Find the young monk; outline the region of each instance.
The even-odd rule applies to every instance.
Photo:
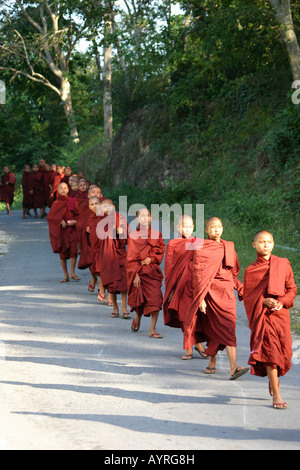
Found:
[[[165,291],[163,307],[164,319],[164,323],[171,327],[180,328],[184,333],[184,325],[187,313],[192,304],[194,295],[193,280],[193,264],[194,246],[196,239],[192,237],[194,229],[194,223],[192,217],[188,215],[183,215],[178,219],[177,229],[179,234],[178,238],[169,241],[167,247],[164,265],[165,283]],[[208,358],[204,348],[200,341],[204,339],[200,332],[198,340],[195,345],[195,348],[203,358]],[[193,358],[193,350],[191,346],[182,357],[183,360],[188,360]],[[200,321],[199,315],[196,321]],[[201,326],[197,329],[201,330]]]
[[[22,177],[22,183],[23,199],[22,203],[23,211],[23,219],[25,219],[27,215],[31,216],[30,211],[33,207],[33,174],[32,174],[30,165],[26,164],[25,166],[24,164],[24,171]]]
[[[43,174],[42,170],[41,170],[37,164],[32,165],[33,175],[33,206],[35,213],[35,218],[39,217],[38,216],[37,213],[37,209],[41,210],[40,211],[40,216],[42,219],[45,215],[46,204],[45,197],[45,190]]]
[[[67,260],[71,258],[71,265],[70,278],[77,281],[81,279],[76,276],[75,272],[78,246],[78,240],[76,228],[78,213],[78,203],[76,198],[68,197],[69,188],[65,182],[58,185],[57,193],[57,197],[52,205],[48,215],[47,220],[49,227],[50,242],[54,253],[59,253],[62,267],[64,274],[64,278],[60,281],[63,283],[68,282],[69,278],[67,266]]]
[[[244,303],[251,331],[250,346],[251,352],[249,360],[252,374],[263,377],[268,375],[269,381],[269,391],[273,398],[273,408],[278,409],[286,409],[287,405],[281,397],[278,377],[285,376],[291,367],[292,345],[289,310],[293,305],[297,292],[292,269],[288,259],[276,257],[272,253],[274,246],[274,240],[271,233],[263,230],[256,233],[252,245],[257,253],[257,260],[246,269],[244,275]]]
[[[6,204],[7,212],[8,215],[11,215],[11,207],[13,203],[14,199],[15,186],[16,182],[15,174],[10,172],[9,166],[5,166],[3,170],[3,175],[1,176],[0,185],[0,190],[1,188],[0,195],[1,195],[0,202],[4,202]]]
[[[132,232],[128,238],[127,263],[127,273],[128,303],[131,307],[131,311],[135,311],[136,315],[131,326],[132,331],[137,332],[139,329],[142,316],[151,317],[151,323],[149,337],[157,339],[164,337],[156,331],[156,326],[160,309],[162,308],[163,298],[161,289],[163,276],[160,266],[164,255],[165,247],[164,241],[160,232],[156,231],[151,228],[151,215],[148,209],[143,208],[136,212],[139,225],[136,231]]]
[[[100,213],[103,217],[97,228],[97,235],[100,240],[100,275],[103,286],[109,293],[113,308],[111,315],[112,318],[119,318],[119,309],[117,301],[117,294],[121,293],[122,303],[122,319],[128,319],[132,316],[127,312],[127,288],[126,265],[126,250],[128,227],[127,222],[124,217],[117,212],[111,199],[104,199],[101,203],[100,207],[101,211]]]
[[[208,239],[204,241],[202,248],[194,251],[194,300],[186,320],[184,338],[185,349],[189,349],[193,344],[194,340],[195,320],[200,309],[203,333],[207,343],[206,352],[209,356],[209,364],[205,371],[206,374],[214,374],[216,370],[216,357],[218,350],[226,350],[230,365],[230,380],[234,380],[248,372],[250,368],[243,368],[237,365],[236,321],[236,302],[234,294],[234,288],[238,291],[241,300],[243,284],[237,279],[239,272],[239,265],[233,242],[222,240],[223,226],[221,220],[215,216],[207,220],[205,230],[208,235]]]
[[[79,180],[78,176],[74,175],[73,175],[69,178],[70,192],[69,190],[70,197],[76,197],[79,193]]]

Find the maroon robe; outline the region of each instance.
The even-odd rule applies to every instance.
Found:
[[[163,307],[164,319],[164,323],[170,327],[181,328],[183,332],[186,315],[193,301],[194,290],[193,287],[193,257],[194,253],[193,249],[189,249],[195,242],[194,238],[187,239],[180,237],[169,242],[167,246],[164,265],[165,283],[165,291]],[[171,300],[169,298],[171,294]]]
[[[116,293],[127,292],[126,256],[127,232],[128,234],[129,227],[125,218],[118,213],[115,212],[110,215],[103,217],[97,226],[97,235],[99,239],[100,259],[100,275],[104,288],[110,293]],[[122,227],[124,233],[119,235],[117,232],[117,227]]]
[[[0,201],[6,203],[8,203],[11,207],[12,203],[13,205],[16,180],[14,173],[10,173],[6,174],[3,174],[1,178],[0,195]]]
[[[66,222],[69,220],[77,220],[78,214],[78,204],[76,198],[66,197],[58,195],[57,199],[53,203],[47,216],[47,220],[49,228],[49,233],[52,249],[54,253],[59,253],[61,259],[69,259],[77,256],[78,248],[78,238],[76,228],[76,226],[68,226],[64,229],[61,225],[62,219]]]
[[[194,292],[194,299],[191,307],[187,315],[184,334],[184,349],[189,350],[195,343],[200,342],[207,341],[207,348],[206,353],[211,356],[215,356],[219,350],[223,350],[227,346],[236,347],[236,337],[235,333],[236,325],[236,301],[234,293],[235,288],[238,292],[241,299],[243,286],[237,278],[239,271],[239,265],[233,242],[223,240],[219,243],[213,240],[207,239],[199,250],[194,250],[194,268],[193,272]],[[200,337],[195,334],[197,322],[197,315],[201,315],[202,332],[200,333]],[[205,314],[199,311],[199,306],[204,298],[207,305]]]
[[[244,275],[244,294],[243,299],[251,331],[250,344],[251,352],[249,360],[251,367],[251,374],[259,376],[267,376],[266,366],[277,368],[278,376],[283,376],[287,373],[291,366],[292,350],[292,340],[291,335],[289,310],[293,305],[297,292],[297,287],[295,284],[292,269],[288,260],[271,255],[269,261],[257,254],[257,260],[246,269]],[[283,304],[283,308],[279,311],[271,310],[263,304],[264,298],[272,298],[276,299]]]
[[[24,172],[22,176],[22,180],[23,198],[23,203],[22,201],[23,208],[29,210],[33,208],[33,192],[32,194],[33,188],[33,183],[34,177],[32,172],[26,173],[28,172]]]
[[[43,173],[41,170],[36,171],[38,172],[33,172],[33,206],[35,209],[39,208],[39,209],[43,208],[46,204],[45,195],[45,186],[44,182]]]
[[[160,265],[164,256],[165,246],[164,241],[160,232],[150,229],[148,230],[137,230],[128,237],[127,264],[127,275],[128,305],[131,307],[131,311],[135,311],[141,313],[145,316],[158,312],[162,307],[163,297],[161,289],[163,276]],[[141,285],[138,289],[132,284],[137,272],[141,280]],[[151,264],[147,266],[141,265],[141,261],[148,257],[151,257]]]

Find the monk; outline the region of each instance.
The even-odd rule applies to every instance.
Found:
[[[104,199],[100,204],[101,211],[100,213],[103,217],[97,228],[97,235],[100,240],[100,275],[103,286],[109,293],[113,306],[112,318],[119,318],[119,309],[117,301],[117,294],[121,293],[122,303],[122,319],[129,319],[131,316],[127,309],[127,287],[126,264],[126,252],[128,225],[124,217],[117,212],[112,200],[108,199]]]
[[[194,284],[194,300],[186,319],[184,337],[185,349],[189,349],[195,343],[195,326],[197,322],[198,311],[200,311],[202,328],[202,332],[207,342],[206,352],[209,356],[209,364],[205,371],[206,375],[216,373],[216,357],[218,350],[226,350],[230,365],[230,380],[235,380],[250,370],[246,367],[244,368],[237,365],[236,319],[236,302],[234,294],[234,288],[238,291],[239,297],[241,301],[243,285],[237,278],[239,271],[239,263],[233,242],[222,240],[223,226],[221,220],[215,216],[206,221],[205,230],[209,239],[204,240],[202,248],[194,251],[194,270],[193,274]]]
[[[10,172],[9,166],[5,166],[3,170],[3,175],[1,176],[0,185],[0,202],[4,202],[6,204],[7,212],[8,215],[11,215],[11,207],[13,203],[14,199],[15,186],[16,182],[15,174]]]
[[[280,392],[279,377],[285,376],[291,367],[292,349],[289,309],[293,306],[297,291],[290,262],[285,258],[280,258],[272,254],[274,243],[273,235],[267,231],[263,230],[256,233],[252,245],[257,254],[257,259],[244,272],[244,303],[251,331],[250,344],[251,353],[249,360],[252,374],[263,377],[268,375],[269,383],[269,391],[273,399],[273,408],[278,409],[286,409],[287,405],[282,398]]]
[[[58,187],[64,177],[64,167],[61,165],[57,165],[55,174],[54,175],[54,179],[51,193],[50,198],[53,202],[55,201],[57,197]]]
[[[170,240],[167,246],[164,265],[165,283],[165,291],[163,307],[164,319],[164,323],[170,327],[179,328],[184,332],[184,326],[186,315],[192,304],[194,292],[193,285],[193,264],[194,246],[196,239],[192,237],[194,229],[194,223],[192,217],[188,215],[182,215],[178,221],[177,228],[179,236],[176,239]],[[200,335],[200,340],[196,343],[195,348],[203,358],[208,358],[204,348],[200,341],[202,339]],[[191,346],[182,357],[183,360],[189,360],[193,358],[193,350]],[[200,321],[199,315],[196,320]]]
[[[70,197],[76,197],[79,193],[79,180],[78,176],[74,175],[71,175],[71,176],[69,179],[70,193],[69,191]]]
[[[57,194],[57,198],[52,205],[48,215],[47,220],[49,227],[50,242],[54,253],[59,253],[62,267],[64,273],[64,277],[60,282],[65,283],[69,281],[69,278],[67,266],[67,260],[71,258],[71,265],[70,278],[77,281],[81,279],[76,276],[75,272],[77,256],[78,242],[76,227],[78,212],[78,203],[76,198],[68,197],[69,188],[65,182],[58,185]]]
[[[42,219],[45,215],[46,204],[45,195],[45,185],[44,181],[43,172],[37,164],[34,164],[32,167],[34,177],[33,178],[33,205],[35,212],[35,217],[37,218],[38,217],[37,213],[37,209],[41,210],[40,211],[40,216]]]
[[[127,275],[128,303],[132,311],[136,311],[136,315],[132,323],[131,328],[134,333],[139,330],[142,316],[149,317],[151,314],[151,323],[149,335],[152,338],[159,339],[164,337],[156,331],[156,326],[160,310],[163,303],[163,297],[161,289],[163,276],[160,266],[164,256],[165,244],[160,232],[151,228],[151,215],[148,209],[143,208],[136,212],[138,225],[137,230],[131,233],[128,238],[127,263]]]
[[[30,211],[33,207],[33,174],[32,174],[30,165],[26,164],[24,166],[24,171],[22,177],[22,183],[23,199],[22,203],[23,211],[23,219],[25,219],[27,215],[31,216]]]

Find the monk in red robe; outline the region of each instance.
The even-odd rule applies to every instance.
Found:
[[[96,186],[92,186],[94,187],[88,191],[87,207],[85,204],[79,207],[79,215],[76,226],[77,231],[79,239],[80,251],[80,256],[78,264],[78,268],[83,270],[89,268],[92,274],[92,278],[88,286],[88,290],[91,292],[94,292],[97,279],[97,275],[92,273],[91,268],[92,262],[92,258],[90,237],[89,230],[87,230],[90,216],[94,213],[95,215],[100,203],[102,196],[101,189]]]
[[[178,238],[169,241],[167,246],[164,265],[165,283],[165,291],[163,307],[164,319],[164,323],[170,327],[179,328],[184,332],[184,324],[186,319],[186,315],[192,305],[194,293],[193,282],[193,258],[196,239],[192,237],[194,226],[192,216],[184,215],[179,218],[177,229],[179,234]],[[199,339],[195,346],[201,357],[206,358],[208,357],[202,344],[203,334]],[[181,359],[188,360],[193,358],[193,350],[191,347]],[[199,315],[196,320],[200,320]],[[201,327],[197,329],[201,330]]]
[[[135,311],[136,315],[131,326],[132,331],[137,332],[139,329],[142,316],[151,317],[151,323],[149,335],[152,338],[162,338],[163,336],[156,331],[156,325],[163,302],[163,297],[161,289],[163,276],[160,266],[164,256],[165,244],[160,232],[151,228],[151,215],[147,208],[143,208],[137,212],[137,220],[139,224],[137,230],[131,233],[128,238],[127,263],[127,275],[128,303],[131,307],[131,311]]]
[[[50,242],[54,253],[59,253],[62,267],[65,277],[60,281],[64,283],[69,281],[69,278],[67,266],[67,260],[71,258],[71,265],[70,278],[74,280],[80,280],[75,273],[78,245],[78,240],[76,228],[78,213],[78,203],[76,198],[67,197],[69,189],[66,183],[61,183],[58,187],[57,194],[57,198],[52,205],[48,215],[47,220],[49,227]]]
[[[37,209],[41,210],[40,211],[40,218],[44,217],[45,213],[46,204],[45,197],[45,184],[42,170],[41,170],[37,164],[32,165],[33,175],[33,205],[35,212],[35,217],[37,217]]]
[[[74,175],[71,175],[69,179],[69,183],[70,189],[69,193],[70,197],[76,197],[79,193],[79,180],[78,176]]]
[[[241,300],[243,284],[237,279],[239,272],[239,265],[233,242],[221,239],[223,231],[222,222],[216,216],[207,220],[205,231],[208,235],[208,239],[203,241],[203,246],[194,251],[194,300],[186,320],[184,338],[185,349],[189,349],[195,342],[195,328],[198,312],[200,310],[202,330],[207,343],[206,353],[209,354],[209,364],[205,371],[206,374],[214,374],[216,370],[216,357],[218,350],[226,350],[230,365],[230,380],[234,380],[249,371],[249,368],[242,368],[237,365],[236,319],[236,303],[234,289],[238,291]]]
[[[23,199],[22,203],[23,211],[23,218],[26,218],[26,214],[27,215],[31,216],[30,211],[33,207],[33,175],[31,171],[30,165],[25,164],[27,165],[24,166],[24,171],[22,177],[22,181]]]
[[[293,272],[288,259],[276,257],[272,253],[274,242],[272,234],[267,231],[259,231],[254,238],[253,245],[257,253],[257,260],[246,269],[244,275],[244,303],[251,331],[250,346],[251,352],[249,360],[252,374],[263,377],[268,376],[270,393],[273,397],[273,407],[277,409],[284,409],[288,406],[283,400],[280,394],[278,377],[285,376],[291,367],[292,345],[289,310],[293,305],[297,292],[297,287],[294,281]]]
[[[13,203],[14,199],[15,186],[16,182],[15,174],[10,172],[9,167],[5,166],[3,172],[4,170],[4,174],[1,176],[0,185],[0,202],[4,202],[6,204],[7,212],[8,215],[11,215],[11,207]]]
[[[119,318],[119,309],[117,301],[117,294],[121,293],[122,301],[122,319],[128,319],[132,316],[127,312],[127,286],[126,263],[126,251],[128,228],[127,220],[115,210],[115,206],[111,199],[104,199],[100,204],[102,218],[97,227],[97,235],[100,241],[100,275],[103,286],[109,293],[113,306],[112,318]]]

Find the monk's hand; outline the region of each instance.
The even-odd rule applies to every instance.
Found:
[[[86,228],[86,232],[89,233],[90,233],[90,228],[88,225]]]
[[[277,301],[277,306],[271,310],[277,311],[281,310],[283,308],[283,304],[281,302]]]
[[[270,298],[266,298],[265,300],[264,298],[263,304],[268,307],[267,308],[271,309],[275,309],[278,303],[276,299]]]
[[[204,299],[203,299],[200,304],[199,307],[200,311],[205,314],[206,314],[206,307],[207,305]]]
[[[117,226],[116,232],[117,230],[117,234],[123,234],[124,232],[123,228],[120,226],[118,228]]]
[[[63,220],[62,219],[60,226],[61,224],[62,228],[66,228],[67,226],[66,222]]]
[[[68,226],[72,226],[76,225],[77,221],[75,220],[68,220],[67,223]]]
[[[146,266],[151,264],[151,257],[149,257],[145,258],[145,259],[141,261],[141,265]]]
[[[137,273],[133,281],[133,283],[134,287],[139,288],[141,284],[141,282],[140,278],[138,274]]]

